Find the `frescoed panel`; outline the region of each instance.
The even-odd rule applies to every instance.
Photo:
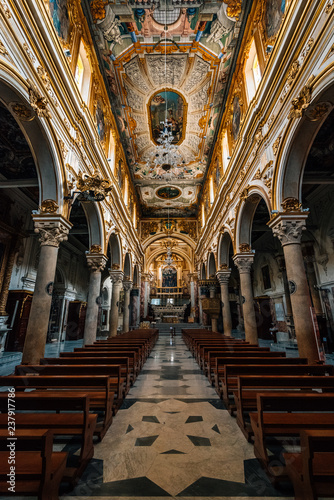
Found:
[[[177,270],[174,268],[169,267],[162,270],[162,286],[165,287],[177,287]]]
[[[240,106],[239,97],[235,95],[233,102],[233,108],[232,129],[232,135],[234,140],[237,140],[238,135],[240,127],[241,117],[241,110]]]
[[[181,190],[175,187],[171,186],[164,186],[166,187],[159,188],[156,193],[159,198],[164,199],[174,199],[180,196],[182,192],[181,191]]]
[[[265,23],[266,32],[269,39],[277,35],[280,28],[281,22],[284,14],[285,8],[285,0],[267,0],[266,6]]]
[[[103,103],[101,99],[98,99],[96,107],[96,121],[98,132],[99,137],[102,142],[104,140],[105,130],[105,124],[103,107]]]
[[[68,9],[67,0],[49,0],[49,5],[50,13],[52,18],[53,24],[59,37],[66,43],[68,42],[70,27],[70,23]]]
[[[160,134],[163,129],[163,123],[167,117],[169,127],[173,135],[173,143],[176,144],[182,140],[184,115],[184,105],[182,97],[178,93],[171,91],[163,91],[154,95],[149,104],[150,121],[152,138],[156,144]]]

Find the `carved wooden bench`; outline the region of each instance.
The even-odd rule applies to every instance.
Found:
[[[97,423],[95,433],[101,440],[111,424],[113,415],[112,411],[114,396],[114,392],[111,391],[110,386],[109,376],[103,376],[89,375],[81,376],[69,375],[65,376],[57,375],[30,375],[20,376],[10,375],[8,376],[0,376],[0,386],[5,387],[16,387],[16,393],[23,392],[27,389],[32,389],[45,392],[52,389],[52,396],[60,396],[69,395],[75,397],[82,395],[87,395],[89,400],[90,410],[96,410],[103,413],[103,419]]]
[[[316,500],[320,497],[334,497],[334,429],[330,430],[301,430],[300,435],[301,453],[284,453],[284,458],[286,462],[286,470],[294,486],[295,496],[296,500]]]
[[[58,490],[66,468],[67,452],[53,452],[53,436],[52,431],[44,430],[17,431],[16,437],[22,442],[26,442],[27,451],[15,451],[15,490],[9,490],[12,484],[7,482],[11,477],[6,475],[12,472],[10,468],[11,464],[8,463],[9,451],[0,451],[0,493],[8,498],[15,495],[34,495],[40,500],[58,500]],[[0,432],[0,437],[1,449],[5,449],[8,444],[8,434],[7,429]],[[36,446],[40,446],[40,451],[36,451]]]

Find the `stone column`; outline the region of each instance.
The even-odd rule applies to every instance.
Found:
[[[254,253],[247,251],[235,255],[233,259],[239,271],[240,279],[240,285],[242,298],[241,299],[243,312],[245,332],[245,339],[252,344],[258,344],[258,337],[254,304],[253,292],[251,278],[251,269],[254,259]]]
[[[147,317],[148,313],[148,308],[150,283],[150,278],[149,274],[143,274],[142,276],[144,284],[144,293],[143,302],[144,308],[143,313],[144,319]]]
[[[108,259],[105,255],[91,252],[92,248],[86,256],[88,266],[90,269],[90,280],[89,284],[87,308],[86,315],[83,344],[91,344],[96,340],[99,305],[98,299],[100,295],[101,283],[101,273],[105,266]]]
[[[216,272],[216,276],[220,284],[221,290],[221,298],[223,318],[223,334],[227,336],[232,336],[232,322],[230,306],[229,297],[229,292],[228,288],[230,276],[231,274],[231,270],[226,268],[226,270]]]
[[[295,206],[291,208],[283,205],[284,211],[272,218],[268,224],[272,229],[274,236],[278,237],[283,247],[293,315],[294,321],[295,332],[297,340],[299,353],[301,357],[306,357],[310,363],[316,362],[320,359],[317,341],[314,330],[310,296],[301,248],[301,241],[302,231],[306,228],[305,221],[308,214],[299,209],[301,207],[295,199]]]
[[[124,297],[124,306],[123,327],[123,332],[127,332],[129,331],[130,319],[130,294],[132,287],[133,283],[134,282],[126,280],[128,281],[123,281]]]
[[[112,293],[110,311],[109,336],[109,338],[117,336],[118,320],[119,297],[122,286],[122,282],[124,275],[122,271],[118,270],[110,270],[110,277],[112,284]]]
[[[211,328],[213,332],[218,332],[218,315],[214,314],[211,314]],[[215,298],[215,291],[216,287],[214,286],[210,286],[209,289],[210,298]]]
[[[282,276],[283,283],[286,308],[286,322],[288,327],[288,331],[293,339],[295,337],[294,332],[293,321],[292,308],[291,303],[289,286],[287,276],[285,264],[284,256],[278,256],[276,260],[278,264],[279,270],[281,272]]]
[[[195,282],[197,278],[197,275],[195,274],[189,274],[190,283],[190,287],[191,307],[190,317],[195,319],[195,310],[196,306],[195,297]]]
[[[3,278],[1,284],[1,275],[0,278],[0,289],[1,287],[0,296],[0,352],[4,351],[5,341],[6,343],[7,332],[10,330],[7,324],[8,316],[6,309],[7,301],[9,293],[9,287],[11,279],[15,258],[23,238],[13,235],[9,250],[9,254],[7,259],[5,262]]]
[[[44,355],[50,312],[54,279],[56,268],[59,244],[67,239],[68,232],[72,225],[64,218],[60,215],[38,214],[33,216],[35,227],[35,232],[40,234],[41,249],[34,292],[27,329],[22,360],[22,364],[38,364],[40,360]]]

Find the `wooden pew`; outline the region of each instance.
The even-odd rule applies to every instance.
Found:
[[[268,471],[273,478],[283,479],[286,474],[284,463],[277,463],[277,457],[273,464],[271,458],[268,454],[267,447],[267,442],[273,439],[278,440],[283,440],[293,439],[294,446],[299,444],[299,434],[302,429],[334,429],[334,393],[307,393],[292,391],[285,392],[279,391],[268,391],[265,393],[257,393],[257,405],[256,412],[250,412],[250,420],[254,435],[254,453],[260,462],[264,469]]]
[[[289,477],[293,483],[296,500],[316,500],[320,497],[326,497],[334,498],[334,429],[330,430],[301,430],[300,435],[301,453],[284,453],[284,458],[286,462],[286,469]]]
[[[222,382],[222,398],[226,407],[231,415],[236,408],[232,392],[237,390],[238,377],[246,375],[252,376],[255,375],[261,375],[265,376],[270,375],[278,375],[276,376],[288,375],[292,377],[303,375],[322,376],[334,374],[334,366],[330,365],[316,365],[294,364],[273,364],[277,361],[273,359],[271,365],[225,365],[224,372],[224,376]]]
[[[225,365],[238,364],[245,364],[249,365],[260,364],[271,364],[275,361],[275,364],[307,364],[308,360],[305,358],[285,358],[285,352],[279,352],[277,357],[275,352],[261,353],[245,352],[247,353],[230,353],[217,357],[213,375],[214,379],[214,384],[216,392],[221,396],[221,386],[224,375]]]
[[[112,364],[95,366],[95,365],[82,364],[80,365],[73,365],[69,364],[65,365],[17,365],[15,369],[15,375],[57,375],[64,376],[71,375],[80,377],[81,376],[96,375],[109,376],[110,389],[114,394],[114,402],[113,404],[114,414],[116,413],[122,403],[125,396],[126,387],[125,386],[125,380],[121,374],[121,366]]]
[[[58,493],[60,484],[63,477],[66,466],[67,452],[53,452],[53,435],[51,431],[43,429],[35,431],[30,430],[29,433],[18,431],[16,435],[21,442],[26,441],[28,451],[15,451],[15,496],[16,495],[34,495],[40,500],[58,500]],[[14,495],[8,488],[12,485],[6,482],[11,478],[6,475],[10,472],[10,464],[8,464],[9,449],[0,452],[0,493],[8,498]],[[8,431],[0,432],[0,438],[1,448],[5,449],[8,443],[7,439],[8,435]],[[38,444],[40,447],[40,451],[33,451]]]
[[[113,345],[110,347],[98,347],[98,346],[90,348],[75,348],[73,353],[60,353],[60,357],[64,357],[68,354],[72,354],[79,353],[77,354],[86,353],[104,353],[107,355],[108,352],[118,353],[118,356],[126,355],[131,352],[136,352],[136,366],[139,372],[142,368],[145,361],[142,350],[140,347],[131,346],[131,347]]]
[[[80,454],[78,458],[78,463],[76,467],[67,467],[64,475],[66,479],[72,483],[81,475],[94,453],[93,444],[93,436],[96,428],[97,420],[97,415],[89,413],[89,398],[85,395],[65,395],[61,396],[58,392],[54,395],[49,391],[34,391],[30,392],[16,392],[15,397],[15,424],[16,430],[28,430],[51,429],[54,435],[69,436],[79,437],[81,444]],[[1,391],[0,396],[0,430],[8,429],[8,408],[7,393]]]
[[[292,378],[289,376],[278,376],[268,375],[264,376],[238,376],[238,390],[233,392],[236,406],[236,411],[237,423],[247,439],[249,440],[253,433],[251,426],[245,419],[246,414],[257,409],[257,394],[266,391],[288,391],[295,390],[297,394],[302,391],[334,392],[334,376],[296,376]]]
[[[130,359],[127,357],[117,357],[113,358],[109,357],[100,358],[96,357],[76,358],[74,357],[70,358],[62,357],[60,358],[41,358],[40,363],[42,365],[95,365],[121,365],[121,371],[122,377],[125,381],[126,391],[127,394],[131,384],[132,368],[130,371]]]
[[[138,353],[134,350],[129,351],[125,349],[124,350],[110,351],[92,351],[86,350],[79,352],[60,352],[60,358],[75,358],[79,359],[90,358],[107,358],[111,359],[117,357],[121,357],[125,356],[129,358],[129,365],[133,375],[131,382],[133,384],[137,377],[140,371],[140,364],[138,358]]]
[[[259,347],[251,345],[242,346],[238,345],[231,345],[225,346],[206,346],[201,348],[199,355],[199,360],[198,362],[200,367],[208,377],[210,381],[214,379],[213,375],[215,364],[215,359],[225,354],[226,356],[230,352],[252,352],[266,353],[270,352],[270,349],[266,347]]]
[[[80,395],[87,395],[89,399],[90,410],[98,410],[103,412],[103,420],[97,423],[95,433],[101,440],[111,424],[113,415],[112,410],[114,397],[114,393],[110,390],[109,376],[97,376],[93,375],[80,377],[71,375],[66,376],[38,375],[40,376],[31,375],[20,376],[10,375],[8,376],[0,376],[0,386],[5,387],[15,387],[17,392],[22,392],[26,389],[44,390],[45,393],[48,389],[52,390],[53,395],[57,395],[62,396],[66,394],[73,395],[73,397]]]

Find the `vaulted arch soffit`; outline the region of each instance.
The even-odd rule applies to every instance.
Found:
[[[27,82],[14,70],[0,63],[0,90],[1,102],[10,112],[16,121],[24,136],[29,146],[33,158],[37,173],[39,188],[39,207],[44,200],[53,200],[58,205],[57,212],[67,217],[67,205],[63,199],[63,190],[59,187],[66,185],[65,171],[59,142],[55,132],[52,127],[50,120],[45,119],[41,120],[31,106],[28,100],[28,94],[29,88]]]
[[[282,202],[287,198],[295,198],[301,202],[302,183],[305,164],[314,140],[318,132],[326,119],[333,108],[334,99],[333,68],[329,67],[322,73],[315,78],[310,84],[312,99],[305,112],[302,118],[294,118],[290,120],[289,124],[282,137],[280,148],[277,155],[276,165],[273,182],[273,209],[282,211]]]
[[[194,250],[196,246],[196,242],[188,236],[180,233],[172,233],[172,234],[169,238],[177,240],[180,240],[186,243]],[[143,249],[145,253],[145,251],[151,244],[160,240],[166,239],[167,237],[166,233],[160,233],[152,236],[145,240],[142,244]]]
[[[251,245],[251,234],[254,215],[258,205],[262,199],[265,201],[269,214],[271,214],[271,204],[266,191],[257,186],[248,188],[248,197],[240,202],[236,216],[235,233],[235,237],[233,243],[234,253],[239,253],[241,244]]]
[[[150,256],[147,260],[145,268],[147,270],[144,272],[148,272],[150,265],[161,255],[166,254],[166,250],[158,249],[150,255]],[[186,253],[179,249],[174,249],[173,247],[172,253],[176,254],[187,262],[189,266],[190,272],[193,272],[193,265],[190,258],[189,257]]]

